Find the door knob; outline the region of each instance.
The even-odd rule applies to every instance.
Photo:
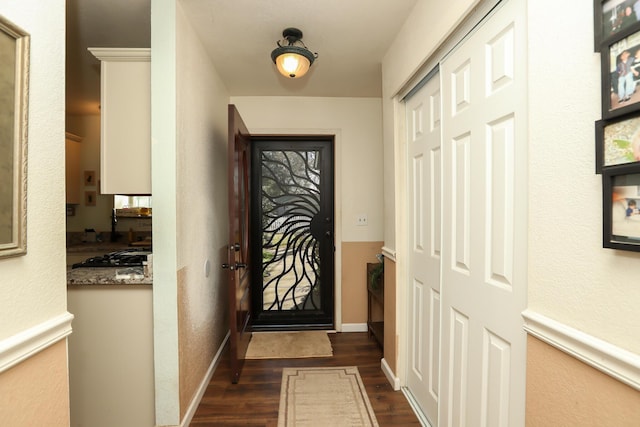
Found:
[[[233,265],[231,265],[227,263],[223,263],[222,266],[223,269],[237,270],[238,269],[245,268],[248,266],[244,263],[236,263]]]

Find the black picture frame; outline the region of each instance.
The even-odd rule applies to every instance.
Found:
[[[609,119],[640,110],[640,31],[636,31],[619,40],[612,42],[601,54],[602,100],[602,119]]]
[[[640,162],[640,111],[608,120],[599,120],[595,122],[595,147],[596,173],[600,174],[604,168]]]
[[[594,0],[594,51],[601,51],[602,46],[625,37],[629,34],[640,30],[640,13],[640,5],[637,10],[635,5],[638,0]]]
[[[602,173],[603,197],[603,247],[614,249],[640,252],[640,212],[638,208],[640,204],[640,164],[630,164],[604,169]]]

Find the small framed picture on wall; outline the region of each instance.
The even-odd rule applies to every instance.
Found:
[[[92,186],[90,187],[96,186],[96,184],[95,171],[84,171],[84,185],[87,186]]]
[[[606,50],[601,56],[602,64],[601,70],[602,76],[602,116],[606,119],[623,115],[640,109],[640,30],[624,38],[609,45]]]
[[[640,112],[639,112],[609,120],[600,120],[595,123],[596,156],[596,173],[601,173],[603,168],[619,165],[638,162],[640,161]]]
[[[603,170],[602,176],[603,184],[603,247],[640,252],[640,168],[638,164],[614,167]]]
[[[85,206],[96,206],[96,191],[85,191]]]
[[[636,0],[594,0],[594,38],[595,50],[599,51],[601,45],[605,42],[619,38],[629,33],[640,29],[640,3]]]

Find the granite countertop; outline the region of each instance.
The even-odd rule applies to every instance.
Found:
[[[143,271],[143,267],[134,267],[134,271],[129,267],[80,268],[72,269],[68,264],[67,273],[67,286],[96,285],[152,285],[152,276],[144,276]],[[72,254],[79,260],[75,261],[68,261],[69,263],[78,262],[85,257],[84,253],[90,254],[105,253],[122,250],[131,249],[131,246],[125,243],[115,242],[87,242],[67,246],[67,254]],[[118,275],[117,272],[124,273]]]
[[[67,276],[67,286],[88,285],[152,285],[152,277],[143,275],[143,267],[103,267],[101,268],[84,268],[68,269]]]

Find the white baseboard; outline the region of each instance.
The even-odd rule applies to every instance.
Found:
[[[0,374],[19,363],[29,358],[70,335],[72,331],[71,324],[74,317],[71,313],[66,312],[10,337],[0,341]]]
[[[366,323],[343,323],[342,325],[341,332],[367,332],[368,328]]]
[[[540,314],[527,309],[522,314],[525,320],[524,328],[527,333],[587,364],[633,388],[640,391],[640,355],[628,351]]]
[[[182,427],[188,427],[192,420],[210,381],[220,360],[222,352],[230,336],[230,332],[228,331],[210,365],[205,376],[201,382],[195,395],[190,404],[180,425]]]
[[[381,368],[383,371],[389,382],[392,386],[395,391],[401,390],[400,389],[400,382],[399,378],[397,378],[384,358],[382,359],[381,360]]]

